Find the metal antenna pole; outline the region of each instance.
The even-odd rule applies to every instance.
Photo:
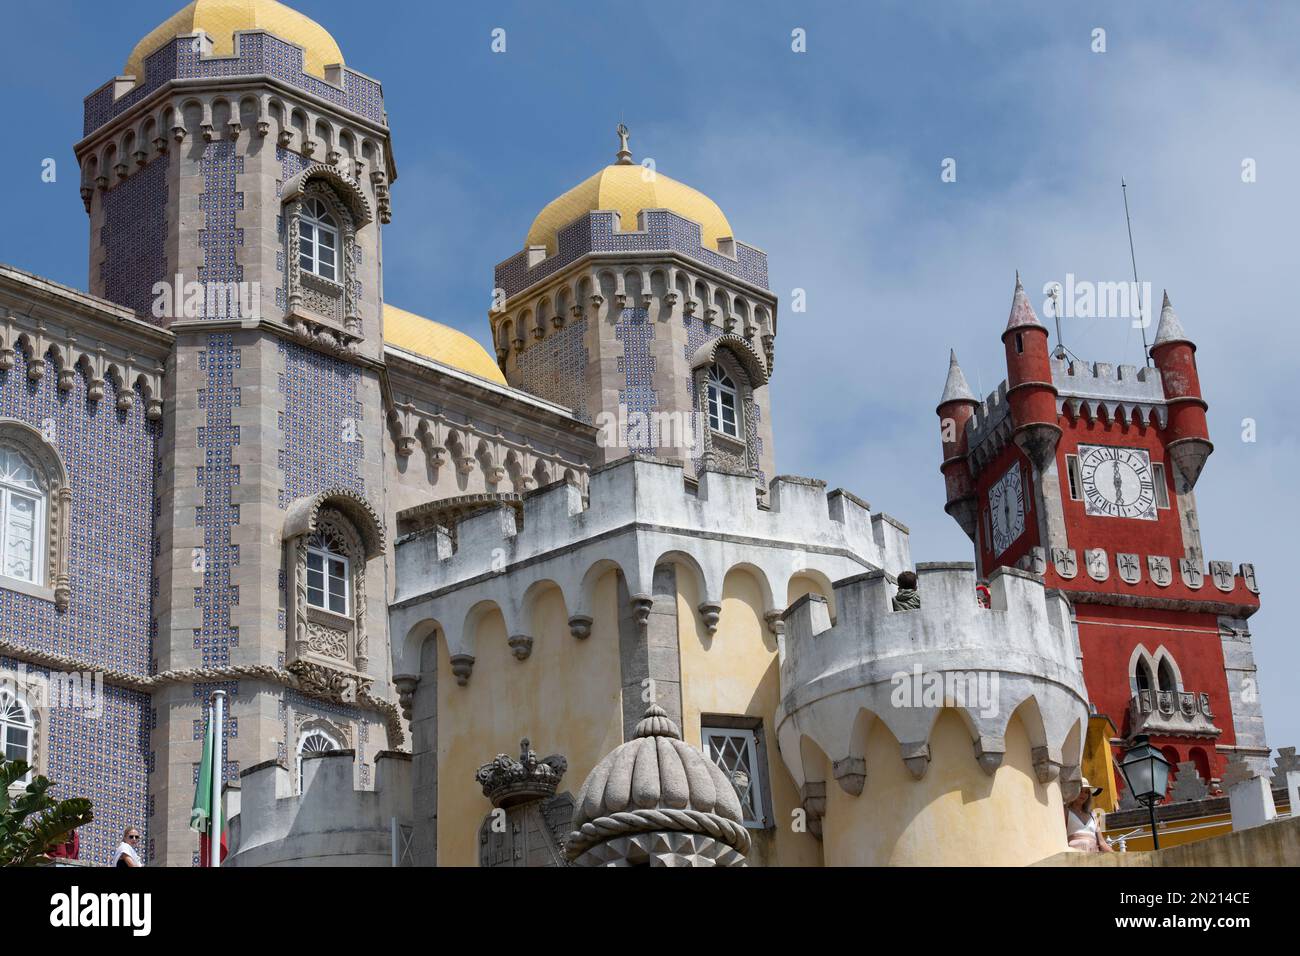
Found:
[[[1144,358],[1146,367],[1152,367],[1146,339],[1146,316],[1142,309],[1141,292],[1136,266],[1130,214],[1127,201],[1126,182],[1122,179],[1121,184],[1124,201],[1127,228],[1135,292],[1138,298],[1139,316],[1142,320],[1141,330]]]

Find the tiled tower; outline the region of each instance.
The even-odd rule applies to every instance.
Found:
[[[1010,320],[1003,335],[1009,378],[981,404],[973,397],[954,355],[940,405],[947,507],[973,541],[980,574],[987,576],[1003,565],[1033,571],[1071,597],[1091,706],[1110,718],[1118,733],[1110,742],[1119,749],[1136,734],[1147,733],[1181,773],[1192,769],[1214,791],[1230,759],[1239,756],[1266,773],[1268,760],[1248,619],[1260,606],[1253,565],[1204,560],[1194,487],[1211,449],[1192,343],[1165,295],[1149,368],[1089,364],[1049,353],[1047,335],[1017,277]]]
[[[325,29],[273,0],[196,0],[139,42],[126,71],[86,98],[84,137],[76,146],[90,226],[90,286],[93,293],[126,305],[171,334],[154,513],[151,769],[147,826],[153,860],[188,864],[197,845],[187,826],[202,731],[202,702],[217,684],[229,692],[227,780],[268,759],[291,763],[304,727],[320,727],[320,739],[358,754],[359,776],[366,777],[375,751],[396,745],[401,726],[388,694],[385,575],[378,557],[384,549],[381,224],[389,219],[388,185],[395,175],[380,83],[343,66],[342,54]],[[338,556],[340,598],[331,605],[307,571],[312,549]]]
[[[776,336],[776,300],[768,288],[766,254],[734,239],[724,214],[708,197],[632,159],[625,127],[619,126],[620,148],[613,163],[547,205],[531,225],[524,249],[496,267],[496,305],[490,316],[498,360],[510,384],[569,407],[581,418],[602,427],[603,462],[638,452],[682,461],[691,476],[704,467],[753,475],[764,490],[774,468],[769,392]]]

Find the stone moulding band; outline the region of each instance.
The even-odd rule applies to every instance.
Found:
[[[750,848],[750,837],[744,826],[714,814],[690,809],[643,809],[621,812],[587,822],[578,830],[571,832],[566,842],[566,854],[573,860],[594,845],[623,835],[659,831],[700,833],[717,839],[744,855]]]
[[[333,697],[314,691],[311,685],[299,680],[292,672],[270,665],[235,665],[182,669],[162,672],[154,675],[142,676],[104,668],[87,661],[60,654],[31,649],[7,640],[0,639],[0,654],[28,663],[68,672],[89,672],[101,675],[106,684],[133,691],[150,694],[165,685],[179,683],[204,683],[246,678],[276,683],[316,699],[338,703]],[[368,690],[359,689],[353,704],[359,708],[380,714],[385,720],[390,749],[401,746],[405,739],[399,709],[392,702],[373,696]]]

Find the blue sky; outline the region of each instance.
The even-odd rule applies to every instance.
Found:
[[[1298,533],[1294,492],[1300,461],[1293,397],[1298,333],[1290,313],[1296,269],[1300,93],[1294,74],[1300,7],[1278,3],[1099,3],[1082,10],[1036,3],[809,3],[505,4],[296,0],[294,6],[332,30],[350,66],[383,80],[399,172],[385,244],[386,299],[464,329],[485,342],[493,265],[517,251],[538,208],[612,158],[619,118],[631,127],[633,153],[717,200],[740,238],[769,252],[772,287],[782,302],[773,395],[778,471],[817,476],[852,490],[909,525],[917,560],[970,559],[970,543],[943,511],[934,409],[953,346],[977,392],[986,393],[1003,377],[1000,342],[1017,267],[1037,305],[1044,282],[1071,274],[1098,282],[1131,277],[1119,179],[1128,179],[1140,277],[1169,292],[1198,353],[1216,449],[1197,488],[1207,558],[1256,562],[1265,606],[1252,623],[1270,744],[1300,744],[1300,710],[1292,685],[1300,664],[1288,584]],[[0,51],[9,136],[0,156],[0,260],[84,288],[87,230],[71,148],[80,133],[81,98],[120,70],[136,40],[173,11],[173,4],[124,0],[111,5],[50,1],[7,5]],[[1127,321],[1067,320],[1065,342],[1085,359],[1141,364],[1140,339]],[[60,162],[56,184],[39,180],[44,157]],[[506,29],[507,52],[491,53],[490,32]],[[940,163],[957,160],[957,182],[940,182]],[[793,289],[807,290],[807,312],[789,310]],[[790,33],[806,29],[807,53],[792,53]],[[1092,30],[1106,30],[1106,53],[1092,52]],[[1246,417],[1256,421],[1257,441],[1240,440]],[[1245,159],[1255,160],[1257,182],[1241,182]]]

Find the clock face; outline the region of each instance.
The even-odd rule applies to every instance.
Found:
[[[1080,445],[1078,449],[1080,477],[1086,513],[1090,515],[1157,520],[1155,488],[1149,453],[1142,449],[1092,445]]]
[[[1017,461],[988,491],[990,510],[993,554],[998,555],[1004,552],[1018,539],[1025,529],[1024,487],[1022,482],[1020,465]]]

